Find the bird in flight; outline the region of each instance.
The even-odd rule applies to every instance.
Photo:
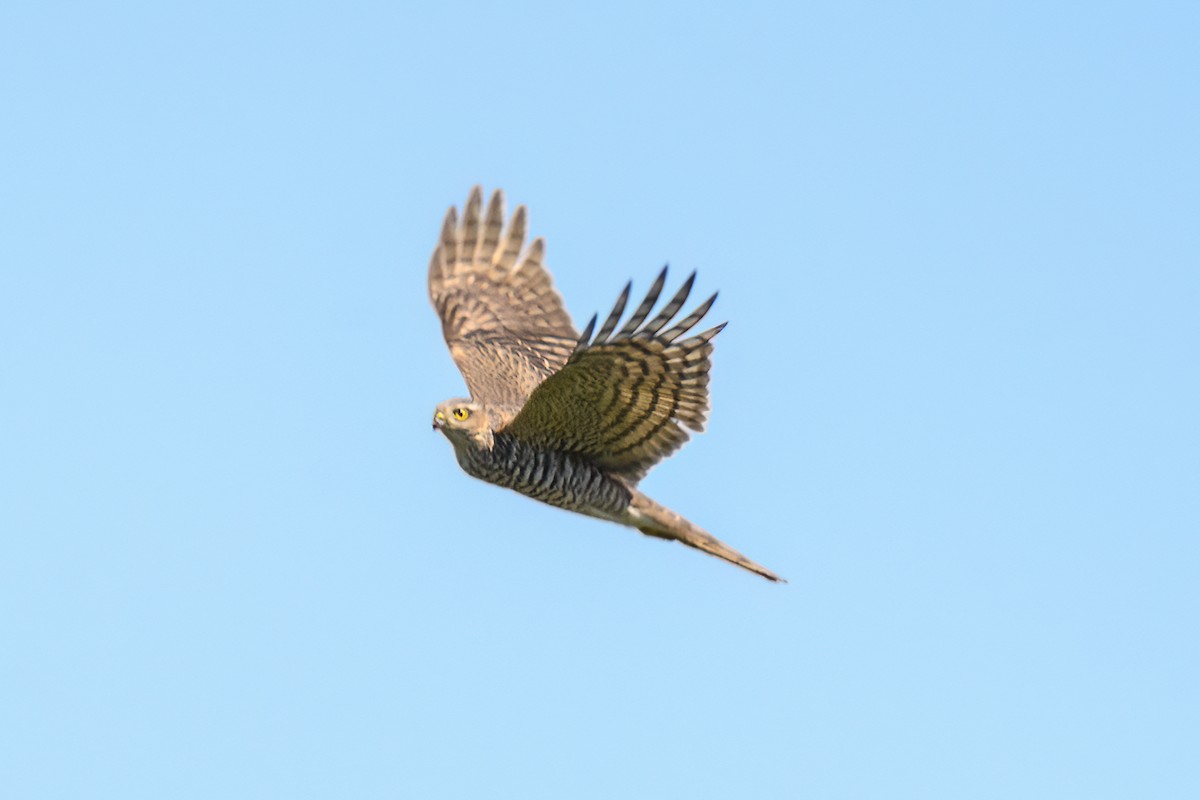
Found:
[[[581,334],[576,331],[543,263],[544,241],[538,237],[526,248],[526,209],[519,206],[506,225],[503,193],[497,189],[484,209],[480,186],[470,192],[461,221],[454,206],[448,210],[429,268],[429,292],[451,354],[466,381],[471,399],[452,399],[437,405],[432,426],[450,441],[461,468],[470,475],[558,507],[632,527],[649,536],[681,542],[776,582],[783,579],[637,490],[638,483],[654,465],[681,447],[691,431],[702,432],[709,408],[708,387],[712,341],[725,324],[689,336],[716,299],[715,294],[678,322],[672,322],[686,301],[695,277],[694,272],[658,313],[647,320],[664,286],[667,271],[664,267],[640,305],[618,330],[632,287],[628,283],[597,333],[595,315]]]

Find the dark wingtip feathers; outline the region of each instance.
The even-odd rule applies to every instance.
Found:
[[[657,333],[661,328],[673,318],[686,301],[696,278],[696,273],[694,270],[685,281],[675,295],[651,321],[641,328],[640,335],[650,337]]]
[[[646,296],[630,318],[617,334],[618,337],[627,337],[632,335],[639,327],[649,314],[657,300],[665,283],[668,269],[664,266],[649,290]]]
[[[598,318],[598,314],[594,314],[580,336],[575,347],[576,352],[587,347],[590,342],[593,330]]]
[[[627,303],[632,287],[632,281],[628,281],[608,317],[606,319],[596,339],[596,343],[603,343],[613,331],[618,323]]]
[[[687,316],[663,333],[658,332],[671,321],[687,301],[697,276],[695,270],[688,276],[672,298],[652,320],[645,322],[661,294],[669,269],[665,265],[651,286],[642,302],[615,335],[614,340],[637,337],[647,339],[657,339],[670,344],[691,330],[708,312],[718,297],[718,293],[714,293]],[[606,343],[619,323],[629,298],[632,287],[632,280],[624,288],[598,333],[590,344],[596,345]],[[723,329],[726,323],[722,324],[700,334],[698,338],[708,341]],[[582,339],[577,350],[589,343]]]
[[[718,296],[718,292],[713,294],[690,314],[660,336],[667,341],[674,341],[694,327],[708,313]]]
[[[710,341],[723,330],[727,326],[728,322],[723,322],[697,335],[697,338],[705,342]]]

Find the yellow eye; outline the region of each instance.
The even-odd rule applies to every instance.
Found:
[[[452,411],[454,418],[461,421],[466,419],[469,415],[469,411],[464,408],[457,408]]]

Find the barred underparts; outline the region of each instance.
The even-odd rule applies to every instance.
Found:
[[[504,433],[497,433],[492,448],[469,447],[457,449],[456,454],[463,470],[474,477],[514,490],[550,505],[615,520],[628,508],[632,495],[629,489],[588,461],[569,453],[539,448]]]
[[[461,224],[453,207],[448,213],[429,267],[429,293],[451,353],[467,383],[471,398],[445,401],[435,411],[434,424],[453,444],[460,466],[471,476],[511,489],[551,505],[627,525],[653,537],[675,540],[728,561],[776,582],[782,579],[637,490],[637,484],[654,465],[680,448],[692,431],[701,432],[707,422],[712,341],[725,324],[689,336],[717,299],[715,293],[673,326],[672,322],[688,300],[695,278],[694,272],[654,317],[650,317],[667,279],[665,267],[633,314],[620,325],[633,285],[627,284],[595,336],[595,315],[580,336],[576,331],[543,264],[544,244],[540,237],[525,249],[526,209],[519,207],[505,229],[502,192],[496,191],[484,211],[479,187],[470,193]]]

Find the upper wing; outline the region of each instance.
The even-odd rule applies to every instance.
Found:
[[[649,322],[642,325],[658,298],[667,275],[664,269],[637,310],[616,335],[609,339],[623,312],[631,289],[628,284],[595,339],[589,340],[596,321],[594,316],[566,365],[536,388],[530,398],[503,432],[548,448],[575,453],[633,484],[640,480],[653,465],[676,450],[689,438],[685,428],[702,432],[709,407],[708,387],[712,338],[724,327],[724,323],[690,338],[678,340],[703,318],[716,298],[715,294],[672,328],[660,333],[685,303],[695,277],[694,272],[668,304]]]
[[[505,231],[503,193],[497,189],[481,217],[481,188],[476,186],[471,192],[460,225],[454,206],[447,212],[439,243],[432,256],[429,272],[430,298],[442,322],[444,337],[475,401],[501,406],[520,407],[540,382],[564,365],[571,353],[578,336],[543,264],[544,241],[539,237],[523,252],[526,222],[526,208],[519,206]]]

